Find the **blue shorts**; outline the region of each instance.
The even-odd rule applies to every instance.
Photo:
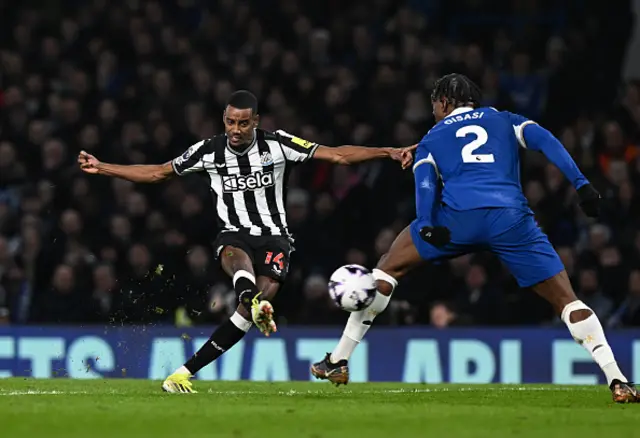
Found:
[[[555,276],[565,269],[558,255],[546,236],[536,223],[532,213],[514,208],[490,208],[461,211],[455,210],[445,205],[437,208],[435,213],[434,225],[447,227],[451,232],[451,243],[439,249],[421,239],[418,231],[425,225],[416,219],[410,226],[413,243],[423,259],[430,261],[451,258],[461,255],[485,250],[495,253],[508,268],[521,287],[529,287]]]

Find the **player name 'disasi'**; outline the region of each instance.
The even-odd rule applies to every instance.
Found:
[[[475,112],[474,112],[450,116],[444,120],[444,124],[449,125],[454,123],[463,121],[481,119],[485,113],[481,112]]]

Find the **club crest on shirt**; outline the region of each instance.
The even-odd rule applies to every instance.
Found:
[[[263,167],[273,165],[273,158],[270,152],[263,152],[261,156],[260,161]]]

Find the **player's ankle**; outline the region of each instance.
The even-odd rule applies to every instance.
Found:
[[[607,380],[607,385],[610,386],[614,380],[618,380],[621,382],[628,382],[627,379],[619,368],[616,362],[612,362],[601,368]]]
[[[251,312],[252,300],[259,294],[255,281],[255,276],[246,270],[239,270],[234,274],[233,281],[234,289],[238,298],[239,302],[247,311]]]
[[[190,377],[194,375],[185,365],[183,365],[174,372],[174,374],[188,374]]]
[[[333,365],[336,364],[342,360],[347,360],[347,358],[345,357],[340,357],[333,353],[328,357],[328,360],[329,364]]]

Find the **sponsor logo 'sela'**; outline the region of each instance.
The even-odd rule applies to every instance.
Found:
[[[263,172],[259,171],[249,175],[230,175],[222,177],[223,187],[223,192],[235,192],[260,189],[274,185],[274,177],[273,172]]]

